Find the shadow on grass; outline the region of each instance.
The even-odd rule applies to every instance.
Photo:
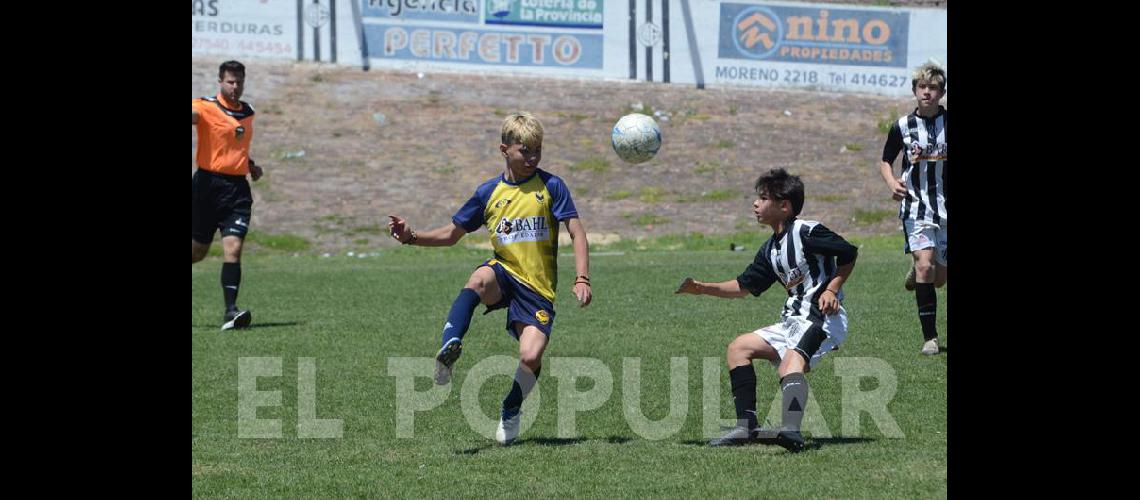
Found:
[[[868,443],[876,440],[872,438],[860,437],[834,437],[830,438],[807,438],[805,444],[804,451],[819,449],[826,446]],[[681,442],[683,444],[704,447],[708,446],[709,440],[686,440]],[[773,444],[764,444],[757,442],[736,446],[737,447],[771,446],[780,447]]]
[[[250,329],[269,328],[291,326],[297,326],[305,323],[297,321],[285,322],[255,322],[244,329]],[[220,329],[221,324],[205,323],[196,323],[192,324],[192,328],[209,328]]]
[[[605,442],[611,444],[623,444],[633,440],[632,438],[620,436],[612,436],[604,438],[542,438],[542,437],[523,439],[519,439],[513,442],[509,447],[530,446],[564,446],[575,445],[587,442],[596,441]],[[485,450],[506,447],[495,443],[490,443],[485,445],[462,450],[457,450],[454,454],[461,455],[474,455]]]

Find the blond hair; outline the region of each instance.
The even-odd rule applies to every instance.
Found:
[[[938,83],[943,92],[946,90],[946,71],[934,62],[928,62],[918,67],[912,75],[912,93],[916,90],[918,82]]]
[[[501,134],[501,139],[503,144],[510,145],[517,143],[525,145],[527,148],[534,149],[540,147],[543,139],[543,125],[532,115],[525,112],[509,115],[503,122]]]

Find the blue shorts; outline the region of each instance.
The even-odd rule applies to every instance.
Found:
[[[497,261],[492,265],[489,260],[480,265],[489,267],[494,271],[502,296],[498,303],[488,306],[484,315],[498,309],[508,308],[506,327],[509,334],[518,341],[518,335],[512,326],[515,321],[528,325],[533,325],[549,338],[555,317],[555,312],[552,303],[544,297],[513,277]]]

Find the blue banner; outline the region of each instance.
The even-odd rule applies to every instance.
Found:
[[[720,15],[719,48],[718,56],[722,58],[837,65],[893,67],[905,67],[909,25],[909,14],[875,10],[865,10],[722,3]]]
[[[479,10],[480,4],[479,0],[360,0],[362,4],[362,17],[369,18],[405,19],[455,22],[478,23],[480,14]]]
[[[576,28],[599,29],[603,28],[604,12],[604,0],[485,0],[485,24],[548,26],[567,28]]]
[[[378,59],[386,58],[435,62],[450,62],[518,66],[536,66],[601,69],[603,65],[603,35],[560,32],[525,33],[457,28],[367,23],[364,27],[369,56]]]

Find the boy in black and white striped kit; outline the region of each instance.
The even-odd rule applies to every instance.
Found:
[[[753,212],[758,222],[771,226],[773,234],[757,253],[752,263],[735,279],[717,283],[708,283],[686,278],[676,292],[730,298],[759,295],[777,281],[785,288],[788,297],[781,312],[781,322],[739,336],[728,345],[726,357],[739,424],[723,436],[710,442],[711,446],[735,445],[756,442],[779,445],[791,451],[800,451],[805,444],[800,429],[808,396],[808,384],[804,375],[825,355],[845,341],[847,329],[846,311],[842,306],[842,287],[852,272],[858,249],[818,222],[796,219],[804,204],[804,186],[799,177],[790,175],[783,169],[773,169],[759,177],[755,185],[757,197],[753,204]],[[782,399],[782,425],[778,430],[760,429],[756,413],[756,379],[752,359],[765,359],[778,369]]]
[[[911,114],[901,117],[891,128],[883,151],[880,172],[894,200],[900,200],[899,217],[902,221],[905,239],[904,252],[912,254],[913,266],[905,281],[905,289],[915,291],[917,307],[924,340],[921,354],[932,355],[940,352],[935,321],[937,305],[935,289],[944,285],[947,277],[947,222],[946,199],[947,146],[946,137],[947,110],[939,104],[946,91],[946,75],[944,70],[935,64],[929,63],[917,68],[912,80],[912,87],[918,106]],[[898,178],[893,177],[892,166],[900,151],[906,151],[902,165],[902,175]]]

